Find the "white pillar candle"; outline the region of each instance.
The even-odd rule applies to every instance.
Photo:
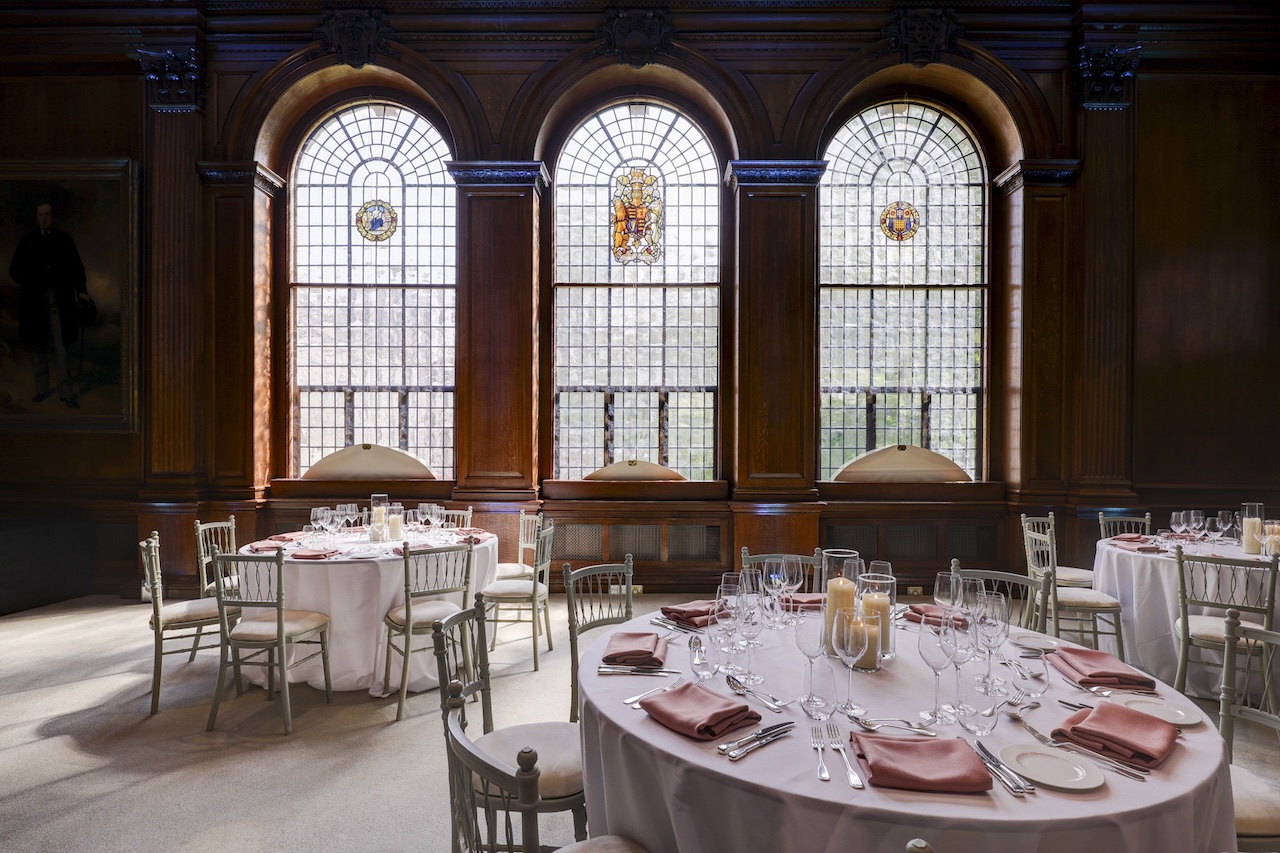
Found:
[[[881,641],[880,639],[881,633],[878,621],[874,618],[866,620],[868,642],[866,650],[854,665],[858,670],[874,670],[878,668]]]
[[[857,598],[857,591],[856,584],[852,581],[842,577],[836,577],[827,582],[827,592],[826,608],[824,614],[825,624],[826,650],[828,654],[835,655],[830,642],[836,613],[840,609],[851,609],[856,606]]]
[[[878,643],[880,652],[889,651],[889,631],[883,626],[891,626],[890,620],[892,616],[892,609],[890,597],[887,593],[877,592],[864,592],[861,602],[864,613],[880,613],[880,624],[881,628],[878,632]]]
[[[388,517],[388,538],[391,540],[397,540],[403,538],[403,516],[394,514]]]
[[[1262,519],[1253,517],[1242,518],[1242,549],[1245,554],[1255,555],[1260,554],[1261,544],[1258,535],[1262,529]]]

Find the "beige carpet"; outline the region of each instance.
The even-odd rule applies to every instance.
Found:
[[[151,658],[149,607],[106,597],[89,597],[0,618],[0,849],[12,853],[50,853],[54,851],[237,851],[448,851],[448,824],[441,725],[435,691],[411,697],[407,720],[395,724],[395,699],[373,699],[365,693],[336,693],[334,705],[325,705],[323,693],[300,685],[292,689],[295,735],[285,738],[278,702],[267,703],[260,688],[223,703],[215,733],[204,731],[217,666],[216,652],[203,651],[193,664],[178,655],[167,657],[160,714],[148,717]],[[527,626],[503,626],[493,660],[496,725],[567,718],[569,697],[568,643],[563,597],[554,597],[552,614],[555,650],[543,656],[541,672],[532,673]],[[1237,761],[1279,783],[1276,737],[1269,732],[1251,731],[1238,738]],[[572,840],[571,822],[565,817],[544,822],[544,843],[563,844]],[[649,595],[637,601],[638,613],[690,597]]]

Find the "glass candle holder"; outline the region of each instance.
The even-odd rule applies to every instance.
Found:
[[[1244,554],[1256,555],[1261,553],[1261,543],[1258,535],[1262,532],[1264,509],[1263,503],[1245,502],[1242,506],[1240,517],[1241,533],[1241,546]]]
[[[893,616],[896,605],[896,579],[891,575],[872,573],[864,573],[858,579],[857,584],[859,605],[865,614],[878,613],[880,624],[880,644],[879,655],[882,662],[896,657]]]

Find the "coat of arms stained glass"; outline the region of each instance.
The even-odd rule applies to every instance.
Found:
[[[612,254],[623,265],[638,260],[651,265],[662,255],[663,202],[658,187],[659,177],[643,168],[632,168],[617,178],[617,187],[612,198],[611,228],[613,237]]]

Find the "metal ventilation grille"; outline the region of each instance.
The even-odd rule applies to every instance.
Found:
[[[553,560],[601,560],[603,551],[603,525],[590,524],[557,523],[553,542]]]
[[[937,528],[929,523],[918,525],[891,525],[886,528],[887,559],[892,560],[915,561],[934,560],[938,559],[937,548]]]
[[[826,547],[856,550],[864,560],[878,559],[878,537],[876,525],[864,524],[866,525],[827,525]]]
[[[690,560],[718,560],[720,553],[720,535],[721,529],[719,525],[670,525],[668,529],[668,557],[669,561]]]
[[[967,524],[946,525],[945,532],[946,559],[958,558],[963,566],[968,561],[994,562],[997,558],[997,535],[995,526],[982,526]]]
[[[657,525],[610,525],[610,561],[622,561],[628,553],[636,560],[658,560],[661,556],[661,528]]]

